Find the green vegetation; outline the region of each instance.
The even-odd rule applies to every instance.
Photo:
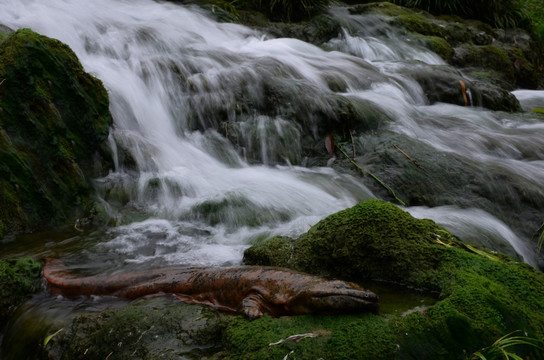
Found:
[[[493,26],[501,28],[512,27],[520,27],[531,31],[540,44],[544,39],[544,8],[541,0],[391,0],[391,2],[404,6],[422,9],[437,15],[445,15],[447,14],[456,15],[466,19],[474,19],[483,21]]]
[[[515,360],[524,360],[514,351],[512,351],[508,348],[523,346],[530,346],[538,348],[541,348],[542,342],[536,339],[525,336],[512,336],[519,331],[515,331],[500,338],[491,345],[476,352],[470,357],[470,360],[479,360],[507,359],[511,358]]]
[[[532,31],[536,37],[538,42],[542,43],[544,40],[544,7],[541,0],[519,0],[522,8],[524,12],[531,20]]]
[[[36,291],[40,288],[41,272],[42,264],[30,258],[23,258],[15,260],[0,260],[0,323],[4,324],[11,311],[21,302],[24,300],[27,295]]]
[[[69,47],[56,40],[39,35],[28,29],[22,29],[7,36],[0,45],[0,134],[0,221],[3,225],[3,233],[32,230],[65,222],[83,214],[89,206],[91,191],[90,178],[102,172],[101,167],[109,165],[107,150],[102,147],[112,123],[109,107],[108,95],[101,82],[84,71],[76,56]]]
[[[450,14],[457,15],[464,18],[477,19],[498,27],[521,27],[529,25],[529,19],[518,0],[422,0],[393,0],[392,2],[408,7],[412,7],[422,9],[430,12],[434,14]]]

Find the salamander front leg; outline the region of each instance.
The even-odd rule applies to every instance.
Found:
[[[244,316],[250,320],[254,320],[263,316],[263,312],[261,310],[261,300],[259,295],[252,294],[245,298],[243,300],[240,306],[239,312],[241,312]]]

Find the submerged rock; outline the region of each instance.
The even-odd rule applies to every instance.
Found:
[[[291,347],[299,354],[313,354],[302,358],[316,358],[316,348],[320,356],[333,359],[352,358],[365,354],[377,359],[442,359],[463,358],[467,354],[492,343],[501,336],[516,329],[542,340],[544,335],[544,275],[525,264],[519,263],[508,257],[464,244],[430,220],[418,220],[391,204],[378,200],[369,200],[327,217],[297,239],[276,237],[247,249],[243,260],[247,263],[286,266],[300,270],[354,280],[377,279],[435,292],[440,301],[428,308],[402,316],[377,317],[370,315],[356,318],[330,319],[297,319],[292,332],[319,330],[324,335],[323,339]],[[237,356],[259,359],[270,358],[260,349],[242,346],[272,334],[286,324],[285,320],[264,319],[250,324],[240,324],[227,329],[227,347],[237,352]],[[336,321],[345,321],[344,328],[338,328]]]
[[[62,223],[84,213],[90,205],[91,187],[90,178],[104,172],[109,166],[108,155],[103,145],[112,123],[107,92],[100,81],[84,71],[76,56],[69,47],[56,40],[40,35],[24,28],[9,35],[0,43],[0,221],[5,233],[34,230],[38,228]]]

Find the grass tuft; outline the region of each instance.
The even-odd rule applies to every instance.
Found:
[[[518,346],[528,346],[542,349],[542,342],[536,339],[526,336],[512,336],[520,330],[508,334],[500,338],[491,345],[472,354],[469,360],[484,360],[505,359],[524,360],[518,354],[510,349],[510,348]]]

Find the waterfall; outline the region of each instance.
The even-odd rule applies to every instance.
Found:
[[[372,32],[376,27],[364,27],[365,22],[354,16],[360,25],[359,32],[347,31],[320,47],[295,39],[275,38],[244,26],[214,21],[202,10],[195,7],[145,0],[49,0],[3,0],[0,6],[0,22],[14,29],[25,27],[67,43],[75,52],[87,71],[102,80],[109,93],[114,121],[110,142],[116,156],[114,172],[95,182],[104,203],[116,223],[94,246],[75,256],[108,259],[125,263],[159,262],[197,265],[238,263],[244,249],[256,240],[276,234],[297,236],[327,215],[374,196],[358,178],[324,167],[306,167],[300,140],[304,131],[317,137],[320,118],[338,119],[336,102],[358,101],[376,108],[382,126],[425,143],[438,151],[476,160],[488,167],[498,167],[520,180],[522,184],[542,185],[544,150],[544,125],[532,119],[502,115],[481,109],[442,104],[430,105],[416,81],[405,72],[409,66],[446,66],[437,55],[390,32],[385,37]],[[443,207],[436,210],[411,209],[412,213],[441,221],[452,231],[474,238],[491,227],[497,229],[492,235],[503,248],[503,240],[528,262],[536,264],[527,241],[517,236],[500,220],[481,210]],[[127,164],[119,155],[127,151],[135,164]],[[276,101],[277,109],[267,109],[275,94],[282,95]],[[480,225],[465,220],[474,217],[483,219]]]

